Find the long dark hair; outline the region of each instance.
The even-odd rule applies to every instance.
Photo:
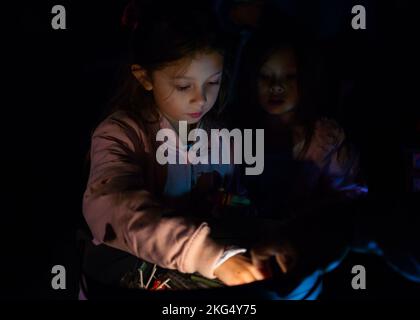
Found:
[[[236,112],[240,111],[243,119],[240,123],[241,126],[252,127],[259,124],[258,120],[262,118],[265,113],[258,103],[257,86],[257,82],[259,71],[263,64],[273,53],[286,49],[291,49],[296,57],[297,65],[297,77],[299,97],[298,104],[295,109],[296,118],[299,123],[303,124],[306,136],[311,136],[313,131],[314,121],[322,114],[323,100],[322,102],[324,75],[321,68],[323,64],[319,52],[319,48],[305,35],[299,30],[294,33],[292,28],[281,27],[277,28],[272,26],[268,31],[266,25],[251,36],[243,50],[237,84],[235,88],[235,95],[236,99],[234,105]]]
[[[110,113],[122,109],[135,119],[143,123],[158,121],[158,114],[155,107],[152,92],[144,90],[132,74],[130,68],[131,64],[139,64],[149,73],[162,68],[182,58],[189,57],[193,58],[196,53],[217,52],[224,56],[226,55],[227,39],[220,29],[215,16],[211,11],[210,1],[203,1],[181,0],[182,1],[144,0],[140,1],[132,1],[126,8],[123,17],[123,22],[130,34],[127,60],[122,66],[122,80],[119,88],[110,103]],[[214,107],[203,119],[204,124],[214,123],[220,116],[225,104],[227,93],[227,81],[228,75],[225,58],[224,72],[218,99]]]

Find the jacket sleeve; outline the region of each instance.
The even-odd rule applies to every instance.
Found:
[[[313,137],[305,157],[313,162],[318,171],[321,186],[326,190],[337,191],[343,191],[348,195],[352,197],[356,195],[364,189],[362,186],[357,183],[360,178],[359,167],[359,154],[355,148],[348,142],[344,131],[334,120],[323,118],[316,123]]]
[[[359,171],[359,155],[353,146],[349,144],[344,140],[331,155],[328,168],[328,175],[331,181],[331,184],[334,189],[341,189],[346,190],[356,183],[358,177]]]
[[[324,133],[324,137],[328,136],[329,139],[324,138],[324,141],[329,141],[330,151],[326,153],[325,167],[323,171],[323,179],[329,186],[333,190],[345,192],[347,195],[354,196],[361,191],[362,186],[358,183],[360,178],[359,157],[359,153],[353,145],[348,140],[344,131],[338,124],[331,120],[327,121],[323,120]]]
[[[91,146],[91,163],[90,174],[83,200],[83,213],[96,241],[124,251],[165,268],[174,269],[187,273],[198,272],[207,277],[214,278],[213,270],[223,253],[223,246],[216,243],[210,237],[210,229],[207,223],[200,223],[191,221],[186,218],[177,216],[165,216],[165,208],[146,187],[145,180],[145,170],[151,170],[145,166],[145,159],[150,151],[144,143],[144,134],[134,122],[129,119],[108,118],[98,126],[92,137]]]

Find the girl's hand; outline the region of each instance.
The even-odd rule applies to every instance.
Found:
[[[252,264],[251,259],[246,257],[242,255],[236,255],[225,261],[225,262],[215,269],[214,273],[218,279],[227,285],[230,286],[245,284],[260,280],[262,280],[266,278],[262,272],[258,268]]]
[[[266,273],[271,274],[270,266],[269,264],[271,257],[275,257],[276,261],[280,268],[283,273],[287,273],[293,268],[295,264],[297,259],[297,255],[296,251],[289,243],[285,242],[279,242],[273,241],[271,242],[265,243],[255,246],[251,251],[251,255],[253,264],[262,272]]]

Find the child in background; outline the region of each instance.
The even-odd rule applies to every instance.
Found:
[[[284,297],[309,298],[317,298],[322,286],[322,275],[336,267],[348,252],[352,234],[351,212],[344,209],[343,203],[365,192],[365,188],[359,187],[356,183],[358,176],[358,154],[348,142],[343,129],[334,120],[318,115],[320,95],[324,93],[317,64],[314,55],[299,43],[299,39],[291,36],[276,36],[261,29],[254,34],[244,48],[238,80],[237,99],[233,114],[241,113],[244,118],[236,119],[235,125],[243,128],[264,129],[265,140],[264,171],[260,176],[245,176],[246,186],[262,220],[261,224],[267,224],[267,230],[272,229],[274,240],[263,248],[254,248],[254,259],[259,263],[267,263],[272,255],[270,249],[287,240],[296,248],[299,261],[291,275],[297,288]],[[272,220],[280,222],[281,227],[270,228],[277,223]],[[289,25],[289,29],[277,28],[280,32],[291,29]]]
[[[244,57],[242,58],[238,89],[237,112],[241,112],[245,115],[239,125],[246,128],[263,128],[265,132],[265,168],[263,174],[248,180],[248,187],[259,205],[261,215],[276,215],[293,205],[300,206],[305,200],[305,206],[312,207],[315,202],[320,204],[326,201],[358,194],[364,191],[355,185],[358,169],[358,155],[354,148],[348,143],[343,129],[334,120],[324,117],[320,117],[317,113],[320,95],[324,89],[316,77],[316,69],[308,63],[309,52],[298,44],[295,39],[285,40],[266,35],[261,31],[254,35],[244,49]]]
[[[203,222],[209,209],[205,197],[222,186],[222,182],[231,181],[233,174],[233,165],[221,164],[175,164],[159,165],[156,160],[156,151],[160,144],[156,140],[157,131],[166,128],[178,133],[179,121],[187,121],[189,130],[199,127],[208,130],[217,127],[217,119],[223,105],[224,89],[224,44],[223,39],[210,15],[193,1],[164,2],[148,1],[131,4],[125,22],[133,27],[132,37],[132,54],[127,82],[115,101],[113,113],[97,126],[92,136],[90,174],[83,200],[83,212],[98,248],[107,253],[95,256],[95,247],[91,251],[91,257],[87,257],[87,274],[102,282],[117,283],[128,269],[133,267],[139,258],[164,268],[175,269],[184,273],[199,273],[208,278],[217,277],[227,285],[242,284],[264,279],[263,273],[251,263],[250,259],[240,254],[245,250],[223,246],[211,238],[209,223]],[[171,141],[177,158],[182,154],[181,149],[187,148],[186,141]],[[116,255],[108,254],[112,250]]]

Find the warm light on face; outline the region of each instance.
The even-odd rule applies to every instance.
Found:
[[[179,121],[186,121],[190,124],[197,123],[214,105],[218,96],[222,78],[223,64],[223,57],[219,54],[215,52],[213,53],[203,53],[192,58],[180,60],[160,70],[154,71],[152,75],[153,93],[156,105],[161,112],[167,117],[170,122],[175,123]]]

